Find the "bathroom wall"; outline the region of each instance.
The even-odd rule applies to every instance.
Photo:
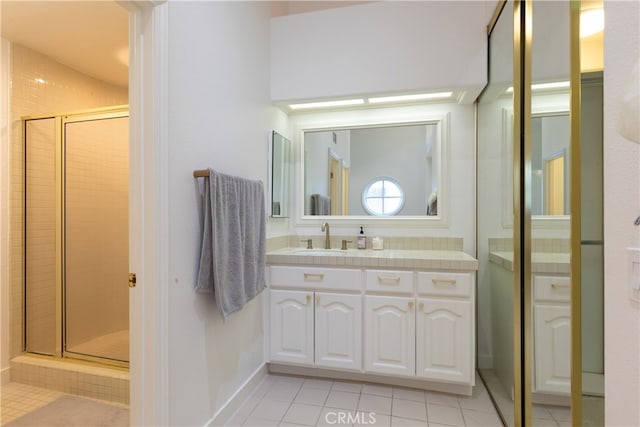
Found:
[[[495,1],[449,1],[403,2],[376,2],[347,7],[272,18],[271,90],[272,100],[279,101],[313,98],[348,96],[355,94],[466,88],[465,101],[471,103],[486,83],[486,27],[495,8]]]
[[[194,169],[210,167],[229,174],[267,181],[267,145],[272,128],[286,137],[291,137],[285,121],[271,106],[269,88],[269,5],[265,2],[169,2],[168,69],[169,188],[169,266],[170,282],[162,285],[168,286],[169,398],[168,425],[205,425],[264,363],[263,293],[224,322],[211,295],[196,294],[194,288],[200,250],[201,230],[199,182],[191,176]]]
[[[632,69],[639,66],[640,50],[640,2],[605,1],[604,102],[604,191],[605,291],[605,424],[609,426],[640,426],[640,411],[638,405],[640,396],[640,304],[629,299],[628,288],[630,277],[627,247],[640,247],[640,227],[633,225],[633,221],[640,213],[640,144],[629,141],[617,132],[622,97],[631,93]]]
[[[106,106],[128,104],[128,92],[126,88],[109,85],[87,76],[56,62],[45,56],[19,45],[11,44],[11,67],[10,136],[11,192],[9,201],[10,231],[9,276],[10,290],[10,357],[17,356],[22,350],[22,309],[23,293],[22,289],[23,277],[23,190],[23,149],[20,117],[61,113]]]

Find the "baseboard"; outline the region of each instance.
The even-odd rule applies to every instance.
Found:
[[[5,367],[7,368],[3,368],[0,372],[1,377],[0,384],[3,385],[8,384],[10,381],[10,367]]]
[[[253,372],[250,376],[228,400],[223,405],[205,425],[209,427],[218,426],[223,426],[233,415],[265,376],[267,375],[268,371],[266,364],[264,362],[260,367]]]
[[[493,366],[493,360],[492,355],[486,354],[482,355],[478,355],[478,359],[477,361],[478,365],[478,369],[491,369]]]
[[[328,369],[269,363],[269,372],[283,374],[324,378],[339,378],[344,380],[368,382],[404,387],[415,388],[439,392],[470,396],[472,395],[472,385],[468,385],[448,383],[443,383],[407,377],[388,376],[381,374],[362,373],[345,371],[339,371]]]

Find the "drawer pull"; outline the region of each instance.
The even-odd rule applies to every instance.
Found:
[[[453,279],[440,279],[434,278],[433,280],[432,278],[432,283],[437,286],[438,285],[455,285],[457,282],[457,280]]]
[[[424,309],[424,304],[425,303],[421,302],[419,304],[419,309],[422,310]]]
[[[320,296],[318,295],[316,295],[316,303],[319,304],[320,302]]]
[[[309,279],[311,280],[312,279],[318,281],[322,281],[324,278],[324,273],[304,273],[304,278],[305,280]]]
[[[551,283],[551,287],[555,289],[556,288],[569,288],[570,286],[570,284],[568,283]]]
[[[311,295],[306,295],[306,302],[308,305],[311,301]]]
[[[400,276],[379,275],[378,275],[378,281],[381,282],[394,282],[399,283],[400,281]]]
[[[408,307],[409,309],[413,309],[414,303],[411,301],[408,302]]]

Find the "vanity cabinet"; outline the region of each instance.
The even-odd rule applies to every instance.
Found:
[[[314,360],[314,344],[313,339],[314,325],[313,292],[278,290],[270,290],[270,319],[271,323],[270,346],[270,355],[272,360],[302,364],[312,365]]]
[[[534,275],[533,279],[534,355],[534,391],[558,394],[570,394],[570,376],[571,372],[570,359],[571,327],[570,304],[570,278],[566,276]]]
[[[360,292],[361,271],[353,269],[345,269],[305,267],[271,266],[270,271],[270,306],[271,318],[270,357],[272,361],[287,362],[304,365],[355,370],[360,370],[362,366],[362,298]],[[326,289],[339,292],[324,292]]]
[[[418,379],[468,387],[475,384],[475,335],[474,274],[470,272],[433,272],[406,270],[286,266],[270,266],[271,324],[270,361],[391,376]]]
[[[474,332],[473,277],[467,273],[443,273],[421,272],[417,274],[418,288],[416,335],[417,357],[416,375],[424,378],[465,384],[473,382],[475,353]]]
[[[415,321],[414,298],[386,296],[367,296],[365,298],[365,327],[364,331],[365,351],[365,371],[408,376],[415,376]]]
[[[362,366],[361,340],[362,332],[362,299],[360,295],[351,295],[315,292],[315,365],[324,367],[360,370]]]

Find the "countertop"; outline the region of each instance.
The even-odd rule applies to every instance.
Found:
[[[537,273],[551,273],[570,274],[570,254],[566,253],[546,252],[534,252],[532,255],[532,272]],[[490,253],[490,262],[501,266],[509,271],[513,271],[513,252],[505,252],[497,251]]]
[[[321,249],[285,248],[267,252],[266,264],[305,265],[316,265],[348,267],[404,268],[408,269],[435,270],[468,271],[474,271],[478,269],[478,261],[471,256],[461,251],[421,250],[402,250],[390,249],[377,250],[367,249],[363,250],[351,249],[344,250],[336,249],[327,250]]]

